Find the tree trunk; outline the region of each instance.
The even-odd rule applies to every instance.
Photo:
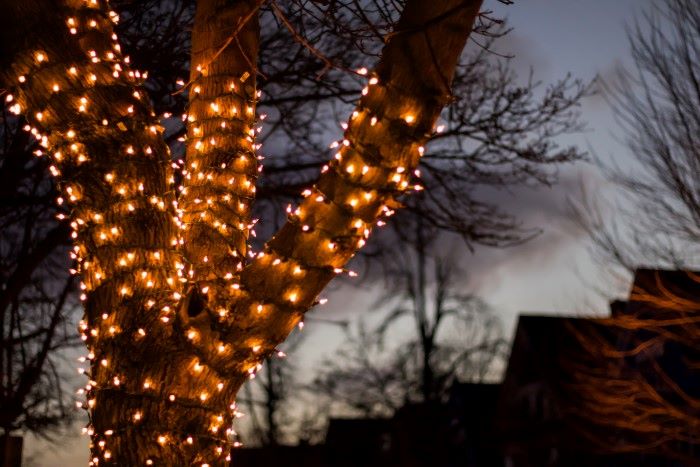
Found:
[[[0,467],[21,467],[22,462],[23,438],[20,436],[10,436],[7,431],[0,439]]]
[[[265,414],[267,426],[265,440],[268,446],[274,446],[278,444],[279,438],[279,428],[277,422],[278,408],[278,404],[281,398],[281,392],[277,385],[278,376],[275,371],[274,363],[269,360],[266,363],[266,374],[267,382],[264,388],[265,392]]]
[[[0,3],[0,31],[3,48],[0,81],[12,91],[12,109],[24,113],[56,164],[52,171],[60,177],[64,201],[68,204],[85,299],[85,319],[81,326],[90,355],[89,382],[85,389],[91,413],[92,463],[103,465],[228,465],[233,400],[242,383],[295,327],[323,289],[362,246],[379,217],[397,206],[395,198],[413,187],[412,174],[441,109],[450,100],[450,81],[481,2],[477,0],[408,1],[345,133],[345,142],[291,219],[250,264],[242,266],[257,164],[250,132],[254,124],[255,72],[259,29],[255,1],[203,0],[199,2],[193,37],[194,78],[191,89],[187,178],[180,206],[176,206],[168,151],[140,80],[120,52],[105,4],[99,0],[27,0]]]

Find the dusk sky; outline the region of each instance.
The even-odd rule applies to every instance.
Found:
[[[543,235],[524,245],[502,250],[481,249],[472,256],[465,251],[463,269],[468,273],[463,286],[483,297],[501,317],[506,335],[511,334],[518,312],[589,314],[605,312],[605,300],[588,285],[597,284],[604,275],[588,258],[584,241],[566,219],[566,197],[575,195],[582,176],[591,187],[598,187],[605,193],[608,189],[595,165],[582,163],[562,170],[562,183],[550,189],[519,192],[517,197],[503,197],[508,209],[518,214],[527,225],[544,229]],[[515,5],[505,6],[495,0],[486,0],[485,8],[493,10],[496,17],[507,17],[514,30],[496,46],[498,51],[514,55],[514,67],[524,80],[532,66],[536,78],[547,84],[570,73],[575,77],[591,81],[597,74],[610,78],[619,64],[627,63],[628,47],[624,25],[631,23],[635,14],[652,4],[654,0],[516,0]],[[598,96],[584,101],[582,117],[588,128],[587,132],[562,139],[561,145],[576,144],[604,159],[614,158],[623,165],[630,158],[626,150],[614,137],[616,127],[607,104]],[[86,464],[88,437],[66,437],[53,446],[27,439],[27,466],[53,467]],[[303,375],[311,375],[317,362],[335,349],[342,339],[342,333],[333,326],[311,324],[306,328],[309,335],[297,354],[291,355]],[[342,288],[328,295],[330,300],[323,310],[314,312],[312,316],[335,320],[356,318],[371,307],[377,292],[366,286],[363,290]]]

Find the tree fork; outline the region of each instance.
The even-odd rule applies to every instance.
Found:
[[[435,2],[408,1],[374,71],[369,74],[369,82],[357,107],[348,122],[348,127],[334,159],[324,169],[317,185],[304,192],[305,199],[281,229],[268,243],[264,252],[259,255],[242,271],[240,297],[236,305],[237,313],[258,309],[260,325],[236,331],[236,339],[264,343],[266,353],[282,341],[302,318],[304,312],[317,303],[318,295],[332,278],[343,271],[343,267],[363,245],[381,215],[389,214],[399,205],[396,198],[414,187],[413,173],[442,108],[451,100],[449,87],[460,56],[480,7],[481,1],[450,0]]]
[[[213,171],[215,162],[227,174],[234,171],[241,181],[252,180],[257,167],[249,134],[255,107],[239,120],[208,114],[212,120],[202,123],[202,135],[221,135],[222,149],[197,151],[196,114],[255,103],[255,88],[245,90],[244,67],[254,70],[257,50],[257,14],[249,15],[254,2],[202,1],[198,7],[198,24],[216,16],[216,30],[201,30],[193,36],[193,54],[207,61],[222,38],[236,31],[236,49],[225,47],[216,59],[194,72],[194,86],[200,86],[201,100],[192,95],[190,111],[196,118],[189,125],[188,163],[202,161],[193,172],[198,179],[187,181],[178,220],[167,149],[144,91],[120,52],[105,3],[99,0],[27,0],[20,3],[3,2],[0,6],[5,65],[0,71],[0,79],[12,92],[13,110],[26,113],[31,126],[55,159],[54,173],[61,177],[65,199],[69,205],[85,299],[86,319],[81,325],[91,361],[86,395],[91,409],[92,463],[104,465],[229,465],[228,428],[234,415],[231,402],[245,380],[300,321],[325,286],[364,243],[379,217],[397,206],[395,198],[413,187],[412,174],[441,109],[450,99],[450,81],[480,5],[481,0],[408,1],[352,117],[336,157],[325,169],[317,185],[305,192],[306,199],[260,255],[244,268],[235,284],[225,277],[229,266],[238,269],[240,258],[230,262],[231,250],[244,255],[248,226],[216,242],[220,224],[193,222],[202,211],[195,201],[201,186],[232,199],[247,199],[253,195],[235,186],[225,191],[217,172],[200,185],[196,172],[203,166]],[[185,295],[186,267],[177,247],[181,244],[202,290],[210,284],[222,299],[210,300],[195,294]],[[248,202],[242,212],[233,213],[220,203],[210,210],[227,223],[248,221]],[[237,78],[237,91],[228,95],[213,71],[220,66],[224,79]],[[236,156],[246,155],[251,161],[236,166]],[[217,130],[223,121],[232,126]]]

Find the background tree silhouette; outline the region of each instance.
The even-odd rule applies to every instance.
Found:
[[[700,55],[700,15],[693,0],[669,0],[651,7],[628,31],[629,42],[634,68],[627,70],[621,69],[612,82],[602,83],[607,97],[623,130],[623,138],[634,160],[633,165],[622,167],[608,164],[603,167],[614,185],[621,188],[623,199],[614,208],[615,218],[607,218],[605,214],[611,210],[599,199],[588,197],[587,202],[576,210],[581,225],[588,230],[595,246],[593,253],[609,264],[616,264],[631,272],[640,264],[687,268],[698,267],[700,204],[696,178],[700,161],[700,124],[697,108],[700,98],[700,67],[697,60]]]
[[[573,207],[575,218],[588,231],[592,244],[592,253],[601,265],[628,279],[639,267],[681,269],[675,279],[686,285],[684,290],[660,276],[631,291],[632,308],[595,326],[576,331],[582,346],[573,364],[578,370],[571,394],[577,395],[586,432],[605,450],[620,451],[667,452],[682,459],[685,465],[697,465],[691,454],[697,447],[696,433],[698,428],[697,351],[700,335],[697,287],[698,247],[700,243],[700,192],[696,181],[700,166],[700,85],[700,12],[693,0],[669,0],[652,6],[628,31],[634,68],[621,72],[614,82],[604,83],[604,89],[624,132],[624,140],[635,162],[630,166],[604,166],[614,186],[622,189],[622,200],[613,209],[614,217],[607,216],[611,207],[592,195]],[[623,341],[611,340],[611,336],[626,336]],[[613,429],[599,432],[601,425]],[[601,440],[602,433],[615,434]]]
[[[407,403],[444,403],[454,381],[481,382],[495,376],[506,352],[506,343],[502,336],[499,322],[490,309],[480,298],[462,289],[465,285],[465,277],[456,264],[458,256],[433,229],[425,226],[420,217],[404,224],[396,234],[402,237],[401,248],[393,249],[386,257],[386,290],[376,306],[388,309],[381,317],[378,324],[370,327],[362,323],[355,330],[349,329],[347,342],[336,355],[326,359],[311,388],[313,393],[325,394],[336,407],[369,416],[389,415]],[[391,334],[407,326],[409,338],[400,339]]]
[[[273,446],[288,443],[300,435],[299,414],[291,413],[289,400],[300,392],[301,386],[296,377],[298,369],[292,360],[286,357],[296,351],[303,342],[303,334],[295,333],[285,344],[285,351],[278,351],[278,355],[267,358],[260,373],[244,386],[238,399],[243,412],[249,421],[248,432],[243,434],[241,438],[247,445],[252,444],[267,446]]]
[[[51,180],[45,177],[46,163],[31,153],[36,147],[27,132],[20,130],[25,122],[4,114],[0,137],[0,269],[0,427],[3,431],[3,437],[17,430],[29,431],[40,436],[51,437],[69,420],[72,412],[72,387],[66,385],[68,375],[73,373],[72,367],[65,364],[65,350],[83,345],[74,330],[77,320],[70,321],[70,311],[77,309],[76,283],[68,271],[69,227],[57,223],[55,217],[59,212],[53,203],[55,188]]]

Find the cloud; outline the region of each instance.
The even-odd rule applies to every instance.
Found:
[[[537,77],[547,74],[551,68],[551,63],[544,54],[542,50],[537,44],[536,40],[530,36],[513,30],[495,41],[493,49],[496,53],[510,57],[512,69],[516,72],[519,77],[523,78],[529,75],[531,68]]]
[[[579,200],[582,194],[581,187],[597,192],[606,191],[608,187],[601,174],[591,166],[581,164],[562,172],[559,183],[548,188],[517,188],[508,193],[490,191],[488,201],[503,207],[515,215],[525,226],[541,230],[540,234],[531,240],[515,246],[504,248],[478,247],[474,254],[464,255],[462,260],[469,279],[469,287],[483,294],[488,295],[502,286],[504,281],[530,277],[535,271],[552,267],[562,256],[575,252],[585,232],[574,224],[568,205],[569,200]]]
[[[596,79],[594,83],[594,93],[585,99],[585,103],[588,107],[588,111],[592,112],[609,110],[609,104],[606,99],[606,92],[615,90],[621,85],[625,68],[630,65],[620,58],[614,58],[603,67],[596,72]]]

